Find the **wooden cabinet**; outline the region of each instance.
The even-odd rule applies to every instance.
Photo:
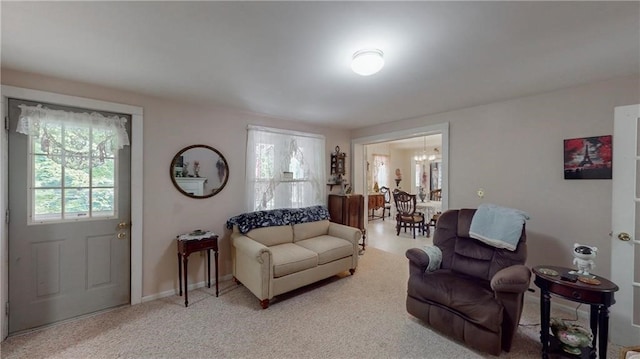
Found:
[[[365,247],[364,213],[364,197],[358,194],[346,195],[339,195],[331,194],[329,196],[328,207],[332,223],[333,222],[338,223],[357,228],[361,230],[363,234],[362,244],[363,250]]]

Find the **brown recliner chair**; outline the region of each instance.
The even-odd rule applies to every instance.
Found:
[[[525,226],[515,251],[495,248],[469,237],[469,229],[475,209],[448,210],[440,216],[437,222],[433,242],[442,252],[441,268],[428,272],[429,256],[420,248],[409,249],[406,253],[410,267],[406,305],[409,313],[425,322],[433,328],[460,341],[477,350],[499,355],[502,349],[509,351],[521,316],[524,294],[528,288],[531,274],[529,269],[524,265],[527,255]]]

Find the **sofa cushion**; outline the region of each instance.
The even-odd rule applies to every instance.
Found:
[[[317,253],[318,257],[318,264],[321,265],[343,258],[348,257],[354,254],[354,245],[348,241],[343,239],[327,235],[323,235],[296,242],[296,244]]]
[[[408,295],[424,302],[436,303],[458,313],[469,321],[496,333],[499,332],[503,318],[503,306],[494,298],[494,294],[488,284],[476,279],[465,277],[448,270],[438,270],[418,276],[414,275],[409,277]]]
[[[312,222],[295,224],[293,228],[294,237],[293,242],[304,240],[315,237],[327,234],[330,222],[329,220],[323,220],[321,221],[316,221]]]
[[[280,277],[307,269],[315,267],[318,265],[318,256],[316,252],[307,249],[301,246],[291,243],[286,243],[269,247],[272,255],[274,270],[274,277]]]
[[[266,246],[272,246],[281,244],[286,243],[293,243],[293,231],[291,225],[283,225],[281,226],[276,226],[253,229],[246,234],[246,236]]]

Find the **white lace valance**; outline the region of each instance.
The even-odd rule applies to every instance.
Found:
[[[90,113],[79,113],[60,110],[54,110],[46,108],[41,105],[36,106],[18,105],[21,111],[16,132],[37,137],[38,139],[41,135],[41,131],[47,124],[54,125],[62,124],[75,127],[88,127],[111,132],[112,136],[114,149],[121,149],[125,146],[130,145],[129,138],[125,127],[127,119],[123,117],[115,116],[106,117],[96,112]]]

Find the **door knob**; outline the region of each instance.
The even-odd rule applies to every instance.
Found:
[[[126,232],[120,232],[117,234],[117,238],[120,239],[124,239],[126,236]]]
[[[118,224],[118,228],[123,229],[127,227],[128,226],[127,222],[121,222]]]
[[[624,232],[622,232],[618,235],[618,239],[624,241],[630,241],[631,238],[629,234]]]

